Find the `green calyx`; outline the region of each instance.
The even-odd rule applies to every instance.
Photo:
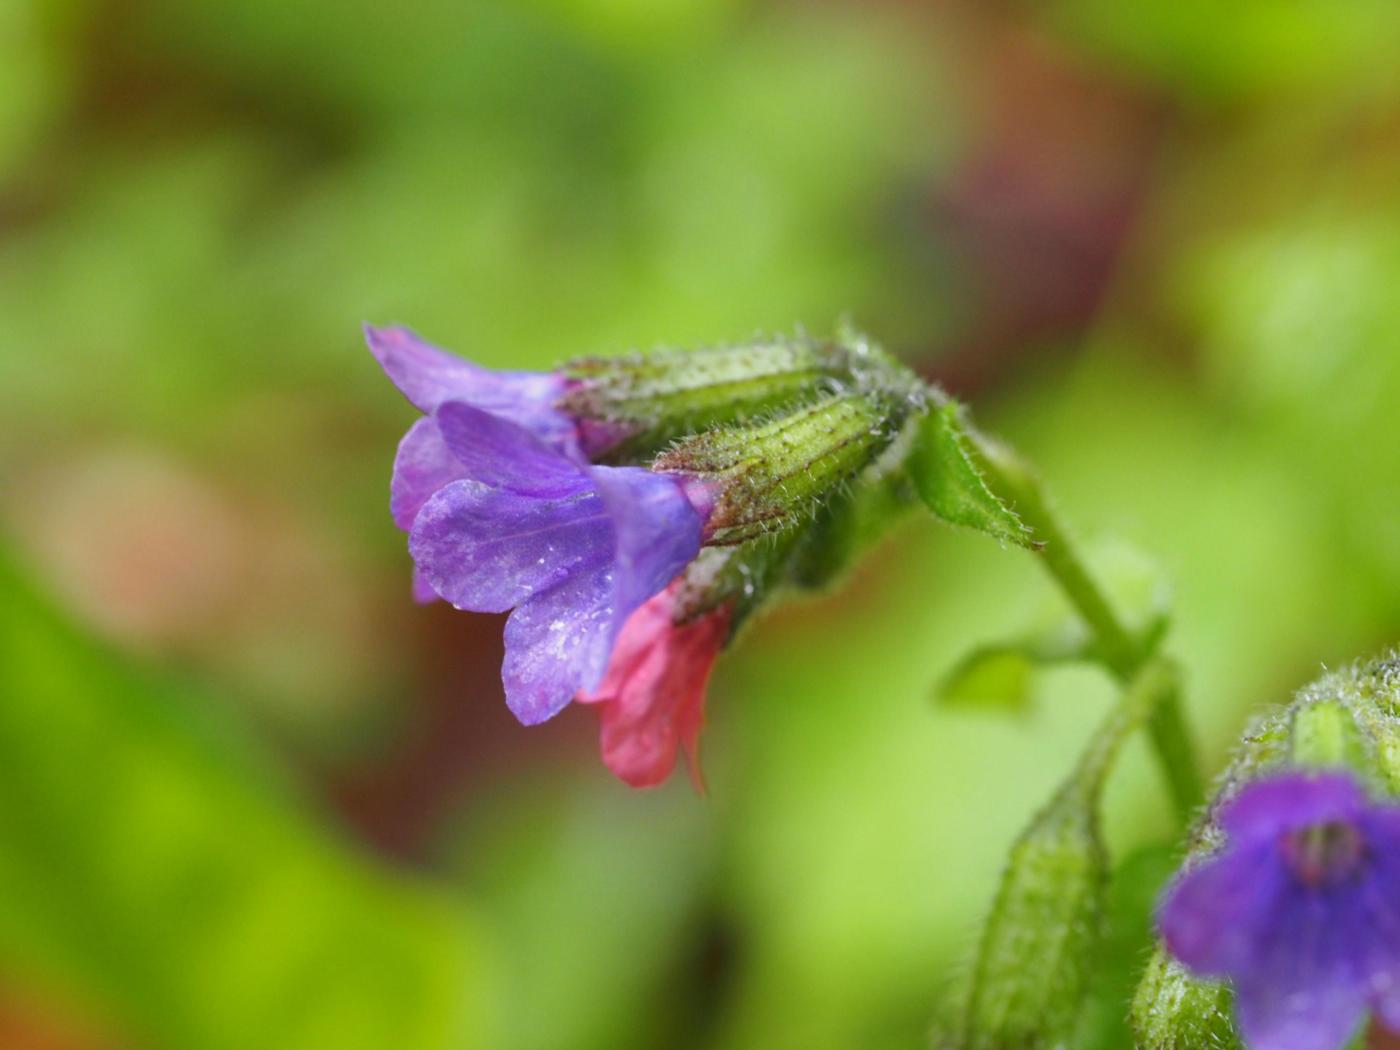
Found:
[[[1036,547],[1037,539],[1001,494],[989,487],[984,455],[991,445],[974,432],[961,406],[856,330],[844,325],[834,338],[782,337],[726,346],[574,360],[561,368],[571,385],[556,407],[575,419],[595,462],[642,465],[712,478],[720,494],[712,521],[712,544],[733,545],[814,518],[836,493],[906,433],[895,467],[902,471],[901,508],[912,492],[941,521],[978,530],[1005,543]]]
[[[607,458],[618,462],[655,453],[675,439],[721,426],[750,423],[799,403],[836,392],[888,384],[889,378],[906,372],[894,360],[852,332],[835,341],[801,336],[759,340],[751,343],[694,350],[663,350],[651,354],[575,360],[560,369],[574,384],[558,407],[615,437]]]
[[[684,573],[674,615],[678,622],[694,619],[721,605],[729,606],[733,631],[783,587],[808,591],[827,586],[854,563],[860,554],[918,503],[908,477],[900,467],[897,447],[891,447],[861,476],[859,484],[845,486],[808,521],[797,522],[734,544],[705,547]]]
[[[794,553],[801,543],[801,529],[794,527],[775,534],[766,534],[736,545],[704,548],[683,575],[673,615],[679,623],[701,616],[722,605],[730,606],[731,633],[786,581]]]
[[[808,521],[895,441],[910,409],[908,402],[879,391],[836,393],[756,426],[720,428],[688,438],[655,459],[655,470],[685,473],[708,483],[716,495],[709,522],[711,545],[733,545]]]

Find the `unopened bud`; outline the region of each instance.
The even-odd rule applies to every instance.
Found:
[[[581,359],[566,364],[561,370],[571,385],[558,406],[578,421],[587,446],[609,459],[637,459],[658,451],[674,439],[722,425],[744,423],[823,395],[861,385],[861,377],[869,368],[870,355],[860,346],[801,336],[695,350],[669,350],[618,357]]]
[[[870,465],[898,434],[910,407],[906,401],[874,392],[835,394],[757,426],[720,428],[686,439],[655,459],[653,470],[682,472],[700,478],[714,493],[714,506],[709,518],[710,544],[731,545],[807,521],[848,483]]]

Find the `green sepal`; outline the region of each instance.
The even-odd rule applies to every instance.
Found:
[[[731,633],[781,586],[801,539],[801,528],[794,526],[775,533],[766,533],[736,545],[705,547],[689,565],[682,576],[673,616],[678,623],[697,618],[723,605],[730,606]]]
[[[950,399],[933,404],[921,421],[908,464],[909,473],[921,498],[930,511],[947,523],[974,529],[1003,542],[1029,548],[1036,546],[1031,533],[1012,509],[989,488],[974,456],[961,405]]]
[[[1290,734],[1291,760],[1298,766],[1323,768],[1348,767],[1369,777],[1375,769],[1361,731],[1351,711],[1337,700],[1323,700],[1297,707],[1293,712]]]
[[[920,503],[908,475],[899,466],[884,470],[885,460],[898,461],[902,436],[853,484],[845,487],[826,505],[821,508],[806,528],[788,571],[788,579],[797,587],[810,590],[826,587],[848,570],[866,551]]]
[[[1379,791],[1391,795],[1400,795],[1400,651],[1393,651],[1379,658],[1360,662],[1326,676],[1303,691],[1298,702],[1334,700],[1350,713],[1361,736],[1366,763],[1364,768]]]

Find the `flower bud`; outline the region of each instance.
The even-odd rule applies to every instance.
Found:
[[[720,428],[688,438],[656,458],[653,470],[683,473],[698,478],[715,496],[709,522],[709,544],[732,545],[806,521],[870,464],[895,439],[908,412],[908,403],[877,391],[835,394],[757,426]]]
[[[660,449],[674,439],[723,425],[746,422],[819,396],[863,385],[862,377],[873,369],[899,369],[856,337],[837,342],[798,336],[696,350],[669,350],[618,357],[578,359],[562,367],[570,387],[557,406],[576,420],[584,436],[584,446],[613,461],[637,460]]]

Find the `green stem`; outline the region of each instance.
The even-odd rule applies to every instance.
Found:
[[[1132,732],[1146,723],[1176,695],[1178,677],[1175,665],[1161,655],[1146,661],[1139,672],[1124,685],[1122,697],[1092,737],[1068,783],[1069,788],[1092,802],[1101,793],[1104,782],[1123,743]]]
[[[1135,680],[1154,651],[1126,625],[1087,568],[1065,528],[1046,499],[1036,476],[1008,449],[974,433],[975,448],[989,488],[1015,510],[1041,546],[1039,552],[1041,563],[1094,633],[1103,660],[1116,679],[1125,686]],[[1173,670],[1170,683],[1153,707],[1148,724],[1149,733],[1173,802],[1183,819],[1190,817],[1203,798],[1203,788],[1181,702],[1177,676]]]

